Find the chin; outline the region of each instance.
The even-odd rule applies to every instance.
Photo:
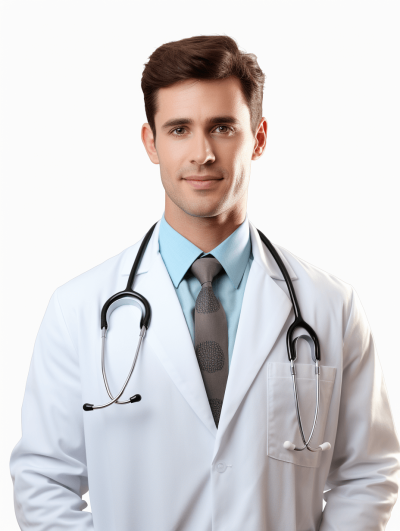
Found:
[[[215,202],[207,201],[203,201],[199,202],[195,201],[188,201],[180,204],[176,203],[178,207],[182,210],[187,214],[193,217],[213,217],[218,215],[224,211],[220,204],[215,205]]]
[[[170,190],[166,191],[169,199],[181,210],[186,214],[193,217],[213,217],[222,213],[227,208],[226,201],[224,201],[225,197],[201,197],[194,195],[193,197],[186,195],[186,196],[175,194]]]

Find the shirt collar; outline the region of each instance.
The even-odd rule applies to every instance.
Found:
[[[200,256],[205,255],[200,249],[172,228],[167,222],[163,213],[160,224],[159,237],[159,242],[160,252],[169,274],[176,289],[189,268],[196,259]],[[246,216],[244,222],[227,238],[219,245],[207,254],[211,254],[220,262],[236,289],[239,287],[242,278],[251,253],[251,244],[248,217]]]

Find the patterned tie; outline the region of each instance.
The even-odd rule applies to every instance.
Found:
[[[228,331],[226,315],[222,305],[215,295],[212,286],[212,280],[222,269],[220,262],[212,256],[197,259],[191,266],[191,271],[201,284],[201,290],[196,300],[195,309],[195,350],[205,387],[216,426],[218,427],[228,375],[229,368],[228,349]]]

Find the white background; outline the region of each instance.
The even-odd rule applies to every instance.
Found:
[[[141,2],[71,0],[29,1],[14,0],[1,3],[1,156],[1,409],[0,468],[1,530],[17,531],[8,465],[10,453],[20,436],[20,410],[35,336],[52,292],[61,284],[123,250],[138,240],[163,213],[163,192],[158,167],[151,164],[140,141],[140,126],[146,121],[140,83],[143,65],[154,49],[165,42],[200,34],[226,34],[235,38],[242,49],[255,53],[267,77],[263,110],[269,124],[268,147],[262,159],[253,163],[248,209],[250,219],[273,240],[308,261],[352,284],[359,293],[371,325],[383,367],[395,422],[400,428],[399,323],[399,209],[400,79],[399,75],[400,5],[398,1],[227,1],[221,0]],[[387,531],[400,529],[400,502],[395,506]]]

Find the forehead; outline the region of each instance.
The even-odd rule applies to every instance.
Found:
[[[155,115],[155,120],[157,125],[161,125],[166,120],[185,116],[196,121],[206,120],[213,116],[234,116],[242,122],[250,122],[250,113],[244,97],[239,79],[233,76],[222,80],[187,80],[177,83],[166,88],[159,89],[157,97],[157,111]]]

